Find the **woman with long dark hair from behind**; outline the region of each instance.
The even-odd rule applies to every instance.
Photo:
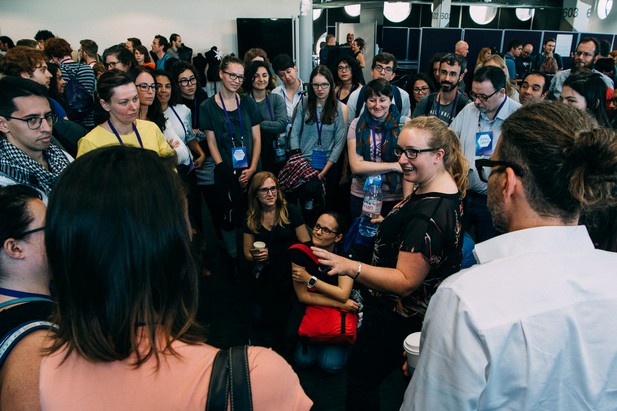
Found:
[[[395,152],[398,157],[404,179],[415,186],[414,192],[398,204],[380,224],[376,236],[372,265],[350,260],[316,247],[312,248],[320,263],[330,267],[329,275],[347,275],[371,290],[365,297],[363,323],[351,352],[347,370],[348,380],[346,403],[349,410],[380,409],[379,388],[384,379],[401,365],[401,343],[408,335],[421,330],[423,319],[431,297],[441,282],[450,275],[460,270],[463,238],[462,221],[462,198],[465,194],[469,167],[462,152],[458,136],[436,117],[417,117],[406,124],[400,134]]]
[[[89,409],[94,403],[105,409],[130,408],[134,410],[175,409],[205,409],[214,358],[219,350],[204,343],[206,335],[195,319],[198,303],[198,279],[191,252],[191,233],[186,216],[186,202],[181,183],[172,163],[147,150],[116,146],[103,148],[79,158],[63,174],[54,188],[50,199],[46,225],[46,242],[51,270],[55,281],[58,306],[53,319],[60,329],[51,336],[50,353],[41,364],[40,388],[41,408],[48,410]],[[289,409],[308,410],[311,405],[289,365],[270,349],[248,347],[248,365],[254,409]]]
[[[338,205],[334,204],[335,193],[339,182],[340,172],[336,166],[345,144],[345,126],[346,108],[336,98],[334,91],[334,80],[331,72],[325,65],[319,65],[311,72],[308,94],[308,98],[304,99],[304,104],[297,107],[290,138],[290,144],[292,152],[301,152],[305,160],[309,162],[314,169],[319,170],[319,179],[325,184],[326,190],[325,209],[337,209]],[[305,214],[305,219],[311,226],[324,209],[315,209]]]

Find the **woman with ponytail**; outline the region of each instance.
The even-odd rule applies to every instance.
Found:
[[[365,301],[363,325],[350,355],[348,373],[347,409],[379,409],[379,385],[390,373],[401,366],[401,344],[407,335],[421,330],[425,312],[432,294],[446,277],[460,270],[463,238],[462,223],[462,200],[467,187],[467,175],[469,167],[462,153],[458,136],[436,117],[417,117],[403,127],[394,150],[406,182],[414,185],[413,192],[399,203],[381,223],[376,236],[372,265],[364,265],[315,247],[313,251],[323,265],[332,267],[328,274],[349,276],[369,289]]]

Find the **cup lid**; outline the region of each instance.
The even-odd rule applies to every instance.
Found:
[[[265,242],[261,241],[256,241],[253,243],[253,247],[256,248],[265,248],[266,246]]]
[[[406,351],[415,352],[419,352],[420,346],[420,344],[421,332],[417,332],[409,335],[405,338],[403,346]]]

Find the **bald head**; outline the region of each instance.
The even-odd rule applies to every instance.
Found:
[[[455,45],[455,53],[461,55],[464,57],[468,56],[469,51],[469,47],[468,43],[462,40],[459,40]]]

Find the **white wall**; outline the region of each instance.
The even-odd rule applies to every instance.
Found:
[[[181,35],[184,42],[196,52],[204,52],[215,44],[222,53],[237,52],[236,18],[288,18],[299,15],[299,0],[175,0],[97,0],[0,0],[0,35],[10,36],[14,41],[24,38],[33,38],[38,29],[48,29],[57,36],[66,39],[76,50],[79,45],[79,40],[87,38],[94,40],[99,46],[99,53],[109,46],[125,41],[127,37],[138,37],[149,50],[154,35],[159,34],[169,37],[170,33],[177,33]]]

